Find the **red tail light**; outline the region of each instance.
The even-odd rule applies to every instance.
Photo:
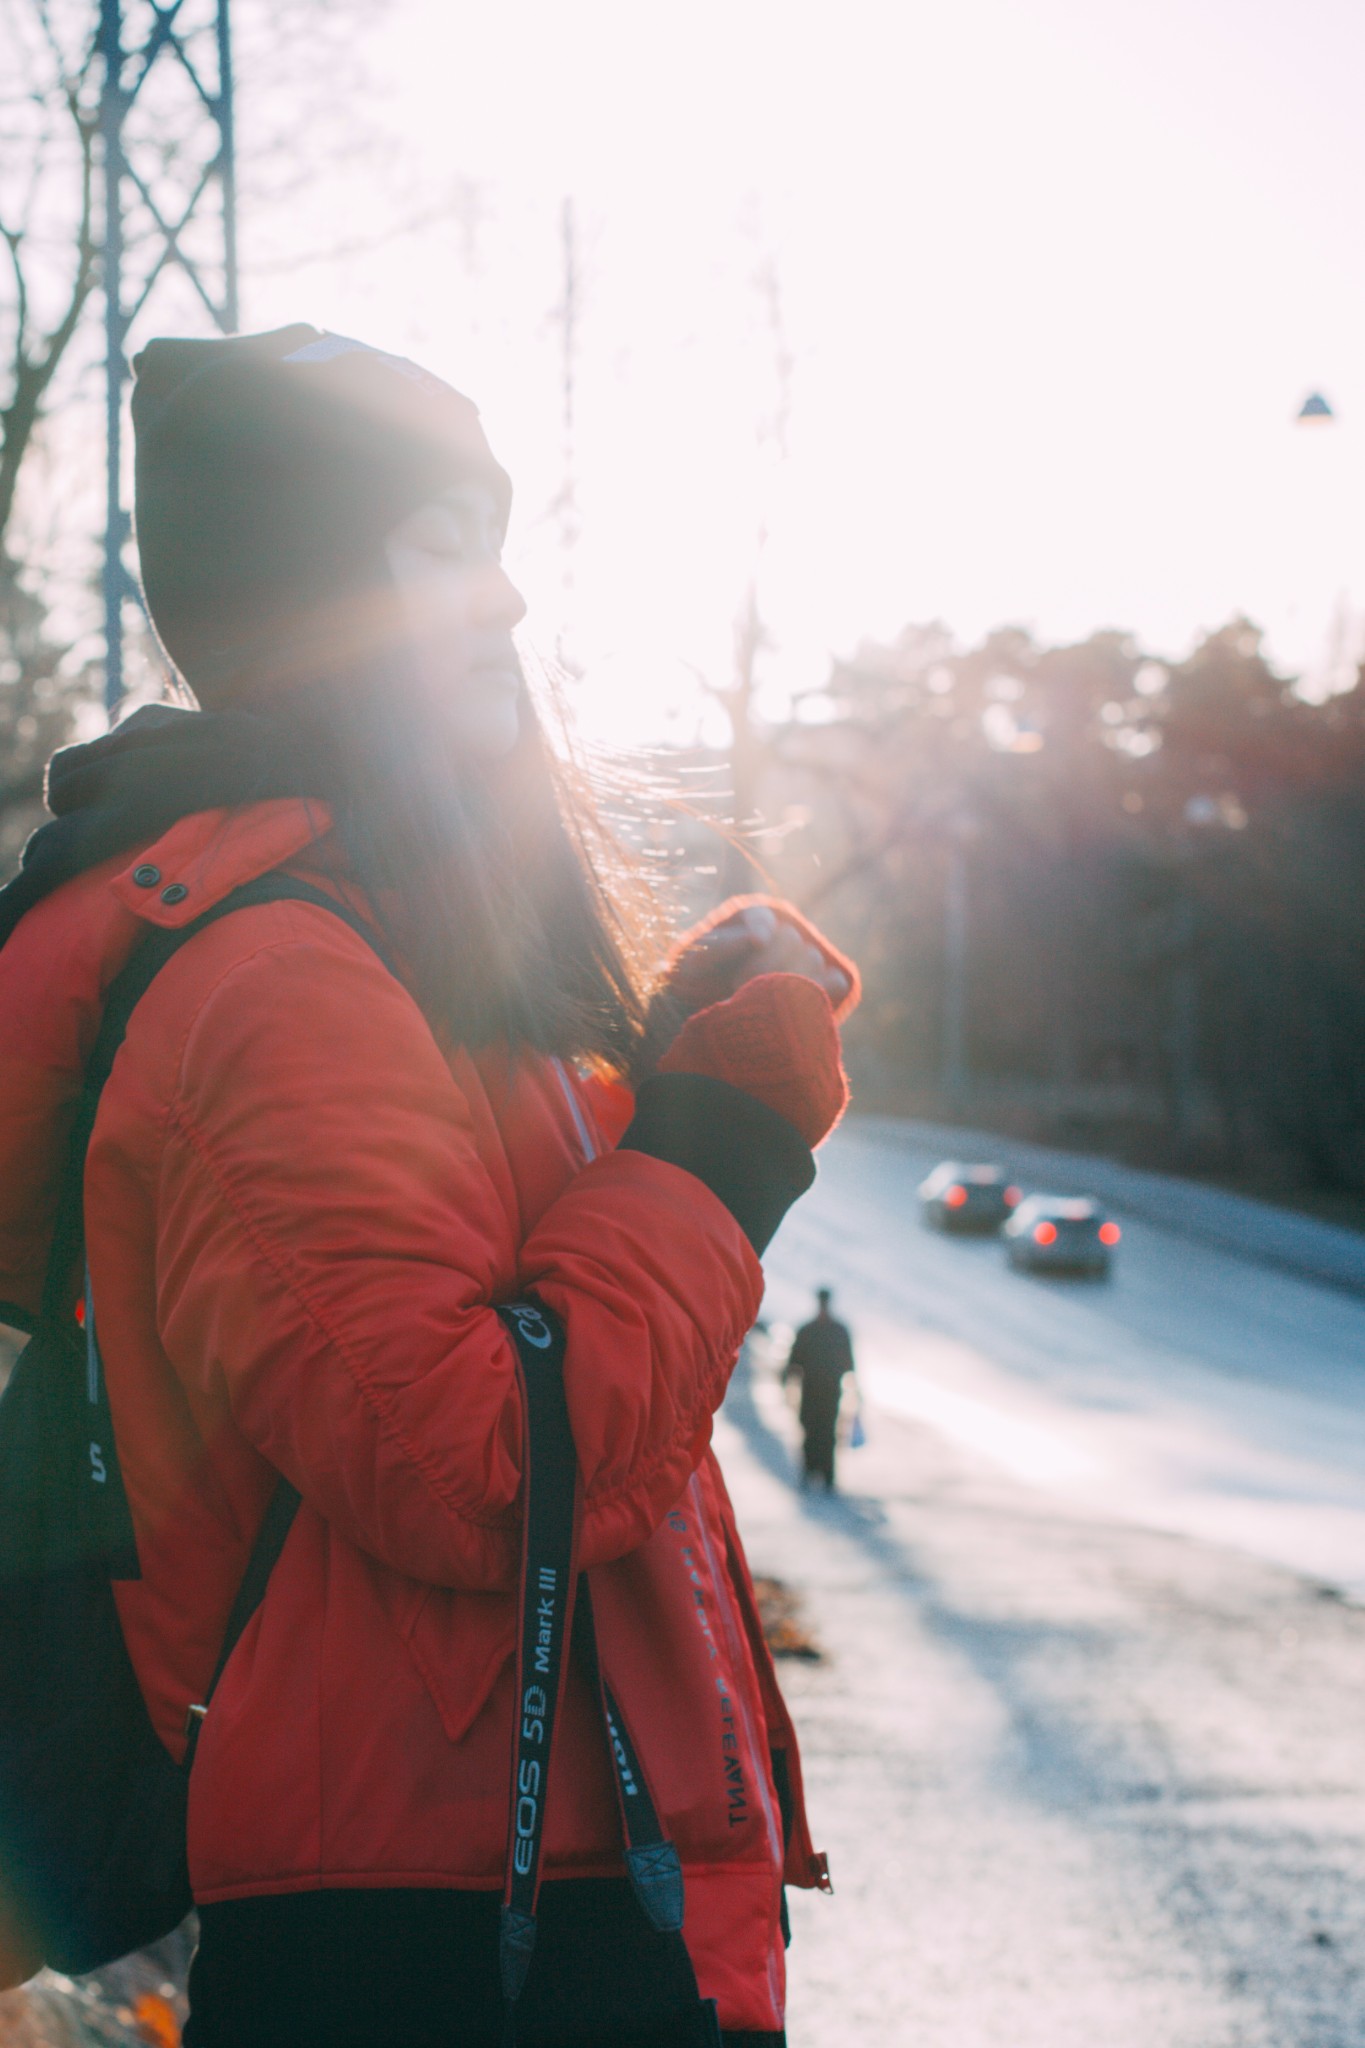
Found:
[[[968,1197],[966,1188],[959,1184],[953,1184],[945,1192],[943,1198],[946,1207],[959,1208],[967,1202]]]
[[[1121,1231],[1119,1226],[1111,1221],[1107,1221],[1100,1226],[1098,1234],[1100,1241],[1107,1246],[1117,1245],[1121,1238]]]
[[[1022,1192],[1020,1188],[1010,1184],[1004,1191],[1004,1202],[1011,1207],[1016,1206],[1022,1198]]]
[[[1055,1242],[1058,1234],[1055,1224],[1049,1221],[1041,1221],[1034,1227],[1033,1236],[1036,1242],[1041,1245],[1049,1245]]]
[[[86,1319],[86,1306],[84,1296],[77,1298],[74,1309],[75,1321],[83,1327]]]

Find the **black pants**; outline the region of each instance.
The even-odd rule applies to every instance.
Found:
[[[389,1889],[274,1895],[201,1907],[201,1936],[189,1978],[190,2011],[183,2048],[503,2048],[507,2038],[497,1972],[497,1896],[488,1893]],[[536,1950],[516,2018],[516,2048],[695,2048],[700,2017],[692,1972],[673,1944],[647,1926],[624,1880],[548,1883],[541,1892]],[[784,2048],[780,2032],[724,2035],[725,2048]]]
[[[804,1435],[803,1448],[803,1466],[806,1479],[821,1478],[828,1489],[833,1489],[835,1482],[834,1470],[839,1399],[836,1395],[832,1402],[824,1400],[803,1402],[801,1417]]]

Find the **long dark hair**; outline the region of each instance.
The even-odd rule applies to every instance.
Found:
[[[659,938],[647,884],[622,842],[605,824],[582,764],[555,755],[526,685],[519,694],[520,737],[507,758],[484,766],[465,759],[446,731],[440,705],[399,655],[368,661],[252,705],[291,730],[281,740],[322,757],[318,792],[329,801],[348,872],[366,893],[413,977],[414,991],[437,1032],[470,1048],[505,1038],[513,1047],[629,1068],[642,1033],[649,990],[648,960]]]

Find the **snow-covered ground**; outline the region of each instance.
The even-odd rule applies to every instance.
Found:
[[[820,1155],[820,1177],[769,1250],[767,1316],[785,1324],[805,1319],[814,1285],[830,1284],[853,1331],[869,1407],[919,1422],[1088,1518],[1109,1514],[1236,1547],[1365,1599],[1365,1298],[1292,1272],[1304,1220],[1284,1217],[1285,1263],[1274,1262],[1277,1212],[1255,1204],[1260,1238],[1237,1252],[1190,1225],[1155,1221],[1149,1176],[1133,1176],[1126,1206],[1124,1169],[1105,1165],[1105,1193],[1124,1229],[1110,1282],[1038,1279],[1009,1271],[998,1241],[944,1237],[921,1227],[914,1189],[944,1149],[943,1133],[886,1119],[848,1120]],[[1039,1184],[1003,1141],[992,1148],[1026,1186]],[[1093,1164],[1071,1161],[1073,1190],[1093,1187]]]

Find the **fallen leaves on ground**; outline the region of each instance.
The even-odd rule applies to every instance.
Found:
[[[784,1581],[770,1577],[757,1577],[754,1584],[765,1641],[775,1658],[791,1658],[811,1662],[823,1662],[825,1655],[802,1618],[800,1598]]]
[[[165,1940],[88,1976],[73,1978],[46,1970],[19,1989],[0,1996],[0,2048],[180,2048],[181,2032],[187,2009],[184,1988],[195,1935],[193,1919]]]
[[[134,2022],[151,2048],[180,2048],[181,2034],[180,2021],[174,2008],[166,1998],[150,1992],[138,1998],[133,2010]]]

